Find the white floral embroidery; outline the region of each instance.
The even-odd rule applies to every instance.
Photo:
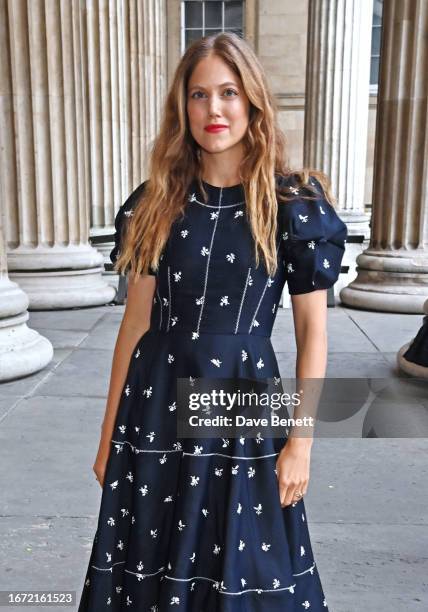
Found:
[[[200,251],[203,256],[205,256],[209,254],[209,250],[206,246],[202,247],[201,251]]]
[[[148,388],[143,390],[143,395],[145,395],[147,397],[151,397],[152,393],[152,386],[151,386]]]
[[[175,282],[176,282],[180,281],[182,276],[182,272],[180,271],[176,272],[173,273],[173,274]]]
[[[247,581],[243,578],[241,578],[241,584],[243,588],[247,583]]]
[[[126,429],[126,425],[121,425],[119,426],[118,427],[119,431],[123,434],[125,433]]]
[[[111,517],[107,520],[107,524],[110,526],[114,526],[115,525],[115,521],[113,517]]]
[[[302,604],[302,606],[306,609],[308,609],[310,606],[310,602],[307,600],[305,600]]]
[[[313,240],[307,243],[307,244],[310,249],[314,250],[315,248],[315,241]]]
[[[288,232],[283,232],[282,235],[282,239],[285,240],[283,241],[288,240]]]
[[[193,193],[189,195],[189,201],[192,202],[196,201],[196,195],[197,194]]]
[[[236,211],[234,217],[235,219],[239,217],[242,217],[243,216],[243,212],[241,209],[240,211]]]
[[[273,581],[273,586],[274,588],[278,588],[280,586],[280,582],[276,577]]]
[[[291,273],[295,271],[293,267],[292,263],[288,263],[287,266],[287,272]]]
[[[319,207],[321,214],[325,215],[326,213],[323,209],[321,205]]]
[[[118,484],[118,480],[115,481],[111,483],[110,484],[111,489],[114,490],[117,488]]]
[[[203,508],[202,511],[203,515],[206,517],[208,516],[209,512],[206,508]]]
[[[247,352],[244,350],[242,350],[241,353],[242,361],[245,362],[247,360],[248,356]]]
[[[215,469],[215,475],[221,477],[223,473],[223,468],[219,468],[217,466]]]
[[[200,478],[199,476],[191,475],[190,477],[191,479],[191,483],[190,481],[191,486],[197,486],[199,482]]]
[[[253,506],[253,507],[256,512],[256,514],[260,515],[262,512],[262,505],[260,502],[257,506]]]
[[[189,556],[189,561],[190,559],[193,564],[194,562],[196,557],[196,553],[194,551],[191,556],[190,558]]]
[[[178,528],[181,532],[186,526],[186,524],[180,519],[178,523]]]
[[[210,360],[216,367],[220,367],[220,366],[222,362],[217,358],[214,358]]]
[[[265,551],[269,551],[269,550],[271,546],[271,544],[266,544],[268,543],[263,542],[261,545],[262,550]]]
[[[139,488],[140,493],[141,491],[142,496],[146,496],[148,492],[148,488],[147,484],[144,484],[143,486]]]
[[[302,545],[300,548],[300,555],[303,556],[305,555],[305,549]]]
[[[178,604],[177,605],[180,603],[180,598],[178,596],[174,596],[172,597],[171,598],[170,605]]]
[[[166,463],[167,459],[165,452],[161,458],[159,458],[159,462],[162,464]]]
[[[219,211],[214,211],[216,212],[211,212],[210,215],[211,220],[213,220],[217,219],[219,215]]]
[[[187,229],[185,230],[183,230],[180,232],[182,237],[185,238],[188,236],[189,232]]]
[[[242,506],[240,502],[238,502],[237,511],[235,511],[239,514],[241,514],[242,510]]]
[[[264,367],[264,363],[262,358],[259,358],[259,359],[256,365],[257,365],[257,368],[260,369],[263,367]]]
[[[236,466],[232,466],[231,471],[232,475],[234,475],[238,474],[239,466],[240,465],[234,465]]]
[[[297,195],[299,193],[299,189],[293,186],[289,186],[289,192],[290,190],[293,194]]]
[[[222,306],[229,305],[228,296],[226,295],[227,296],[222,296],[220,302],[220,306]]]
[[[330,267],[330,263],[329,262],[326,258],[324,258],[323,263],[323,267],[327,269],[328,268]]]
[[[242,540],[241,539],[238,546],[238,550],[241,551],[245,548],[246,545],[244,541]]]
[[[215,544],[214,546],[213,553],[214,554],[218,555],[220,553],[221,547],[219,545]]]
[[[140,349],[138,348],[136,353],[135,353],[134,357],[137,358],[139,357],[141,353],[140,354]]]
[[[250,466],[247,472],[248,478],[250,478],[254,477],[255,473],[255,471],[254,467]]]
[[[235,255],[234,253],[230,253],[226,255],[226,259],[231,263],[233,263],[235,259]]]
[[[168,354],[168,363],[172,363],[175,359],[173,355],[172,354]]]

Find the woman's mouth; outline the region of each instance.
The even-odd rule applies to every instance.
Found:
[[[223,124],[209,124],[211,125],[207,125],[204,129],[206,129],[204,130],[210,133],[215,133],[219,132],[228,128],[229,127]]]

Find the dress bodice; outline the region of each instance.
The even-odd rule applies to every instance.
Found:
[[[262,258],[257,268],[254,253],[254,243],[246,213],[244,186],[218,187],[203,183],[209,197],[205,203],[196,181],[190,185],[184,215],[174,222],[157,271],[150,270],[157,278],[150,327],[166,333],[174,331],[189,333],[195,341],[204,333],[228,334],[249,334],[270,337],[284,285],[287,281],[290,294],[305,293],[333,285],[339,275],[347,228],[324,196],[321,186],[315,179],[311,179],[319,194],[316,200],[297,199],[278,205],[278,230],[276,240],[278,263],[276,274],[269,277]],[[114,262],[126,233],[124,229],[142,190],[141,185],[121,208],[116,218],[116,244],[110,257]],[[282,178],[282,186],[299,196],[291,178]]]

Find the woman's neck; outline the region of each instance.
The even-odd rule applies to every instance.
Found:
[[[208,153],[205,151],[201,151],[201,176],[204,181],[214,186],[225,187],[233,186],[239,184],[241,180],[239,171],[242,158],[242,152],[233,150],[219,153]]]

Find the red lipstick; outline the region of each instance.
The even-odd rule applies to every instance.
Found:
[[[228,126],[223,124],[210,124],[204,127],[205,131],[212,133],[216,133],[228,128]]]

